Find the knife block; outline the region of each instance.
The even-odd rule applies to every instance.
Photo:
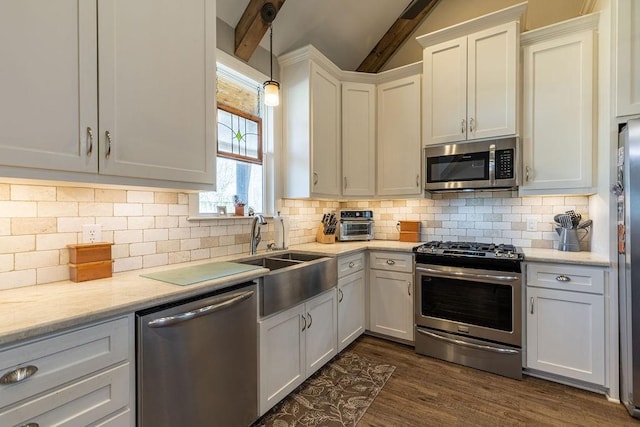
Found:
[[[326,244],[330,244],[335,243],[335,234],[325,235],[324,232],[324,228],[321,224],[317,229],[316,238],[316,242]]]

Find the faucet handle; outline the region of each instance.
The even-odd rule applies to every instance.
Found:
[[[275,250],[275,242],[274,242],[267,244],[267,251],[271,251]]]

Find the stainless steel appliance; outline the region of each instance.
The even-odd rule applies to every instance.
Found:
[[[620,328],[620,398],[627,408],[630,414],[640,419],[640,118],[629,121],[622,129],[619,138],[617,165],[618,181],[613,190],[617,194],[618,248],[618,261]]]
[[[337,215],[339,216],[337,238],[341,241],[368,240],[374,240],[374,227],[373,212],[370,210],[339,210]]]
[[[521,265],[524,258],[522,253],[512,245],[499,245],[471,242],[448,242],[432,241],[414,248],[416,262],[415,271],[415,320],[416,324],[415,351],[419,353],[521,380],[522,370],[521,342],[522,338],[522,288]]]
[[[450,191],[500,189],[512,189],[517,187],[519,183],[519,172],[521,168],[521,158],[518,137],[472,142],[465,142],[425,147],[425,191]]]
[[[138,426],[200,426],[209,425],[232,426],[247,426],[257,418],[257,303],[256,284],[247,283],[193,299],[136,313],[137,352],[137,378]]]

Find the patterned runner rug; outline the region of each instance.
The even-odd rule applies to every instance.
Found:
[[[305,426],[315,427],[324,426],[355,426],[397,367],[386,364],[376,364],[357,354],[347,351],[337,357],[318,371],[282,401],[275,406],[252,426],[257,427],[282,427]]]

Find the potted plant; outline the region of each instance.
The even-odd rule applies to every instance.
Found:
[[[245,214],[245,205],[246,203],[241,200],[240,199],[238,195],[234,195],[233,197],[233,201],[235,208],[235,216],[244,216]]]

